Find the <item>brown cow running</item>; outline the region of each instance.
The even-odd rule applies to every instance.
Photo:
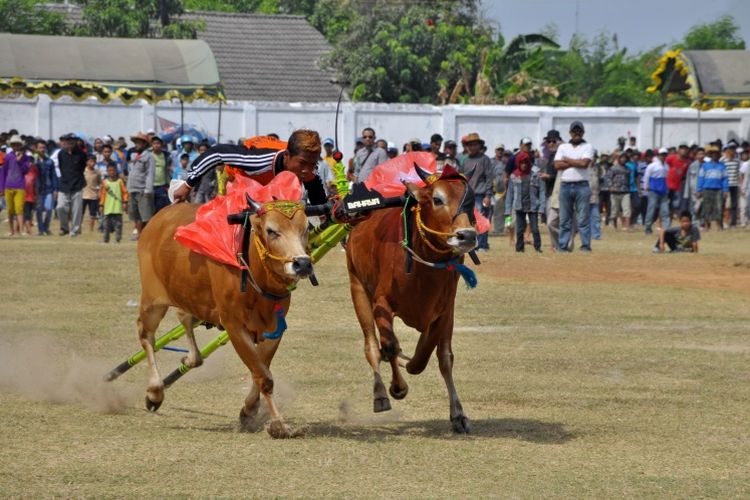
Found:
[[[409,326],[421,332],[414,355],[405,366],[408,373],[417,374],[423,371],[436,347],[440,371],[448,388],[450,403],[450,420],[456,433],[469,433],[469,422],[459,400],[452,377],[453,355],[451,346],[454,318],[454,304],[459,274],[450,270],[433,268],[419,262],[444,263],[473,249],[476,244],[476,230],[473,223],[474,194],[465,181],[454,174],[450,180],[429,179],[424,189],[407,183],[407,189],[416,202],[409,215],[414,229],[409,245],[416,255],[411,274],[406,272],[402,212],[400,208],[377,211],[353,230],[347,245],[348,266],[352,299],[365,339],[365,355],[374,372],[374,412],[385,411],[391,408],[379,370],[380,359],[390,362],[393,375],[389,393],[396,399],[404,399],[409,389],[399,369],[400,346],[393,330],[393,317],[398,316]],[[375,335],[375,325],[380,332],[380,347]],[[417,217],[421,216],[421,231]]]
[[[176,307],[179,320],[185,328],[190,350],[184,362],[191,367],[201,366],[202,360],[193,334],[193,322],[198,320],[225,327],[237,353],[252,373],[254,384],[240,413],[242,428],[250,428],[259,407],[261,393],[266,400],[272,419],[268,432],[274,437],[289,437],[293,433],[284,423],[273,399],[273,380],[269,367],[280,340],[263,339],[263,332],[274,332],[276,328],[275,305],[287,312],[290,302],[288,287],[312,273],[312,262],[306,251],[307,233],[307,219],[302,205],[294,204],[296,208],[290,217],[290,201],[263,204],[261,215],[251,215],[252,232],[249,254],[250,282],[254,279],[256,286],[249,287],[245,293],[240,293],[240,270],[191,251],[173,238],[176,228],[195,221],[197,205],[177,204],[160,211],[147,225],[137,243],[142,291],[138,324],[140,342],[147,355],[151,372],[146,397],[147,408],[155,412],[164,400],[164,384],[158,371],[153,349],[156,329],[170,306]],[[286,203],[282,210],[275,208],[277,203]],[[252,203],[257,212],[262,206]]]

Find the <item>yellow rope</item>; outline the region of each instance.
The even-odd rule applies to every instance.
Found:
[[[258,252],[264,267],[266,267],[266,259],[268,258],[286,263],[292,262],[294,260],[283,257],[278,256],[270,253],[270,252],[264,245],[261,241],[257,233],[253,231],[253,237],[254,243]]]
[[[438,253],[447,253],[454,252],[455,248],[445,249],[439,249],[431,243],[425,234],[425,232],[438,236],[447,238],[455,236],[455,233],[447,233],[434,230],[426,226],[421,219],[421,207],[417,205],[411,209],[415,212],[415,217],[419,234],[430,249]]]

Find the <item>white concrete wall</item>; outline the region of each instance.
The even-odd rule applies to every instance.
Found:
[[[478,132],[491,149],[501,142],[508,147],[515,147],[523,136],[529,136],[537,144],[549,128],[558,128],[565,138],[571,120],[580,119],[586,127],[586,139],[599,149],[608,151],[614,147],[618,136],[635,135],[641,148],[659,146],[661,131],[660,108],[600,108],[454,105],[446,106],[358,103],[342,103],[339,119],[339,138],[345,155],[353,150],[355,139],[364,127],[373,127],[379,136],[400,145],[415,137],[427,142],[432,133],[439,132],[447,139],[457,139],[471,132]],[[54,102],[44,95],[33,100],[19,99],[0,99],[0,130],[17,129],[22,133],[47,137],[57,137],[66,132],[82,132],[92,136],[107,134],[127,137],[137,130],[158,129],[156,115],[180,123],[180,103],[161,103],[156,107],[140,102],[129,106],[119,103],[101,104],[94,100],[78,103],[66,98]],[[317,103],[230,102],[222,108],[221,139],[225,141],[265,133],[276,132],[283,138],[297,128],[307,127],[319,131],[322,137],[334,137],[336,103]],[[698,111],[691,109],[668,108],[664,112],[663,145],[675,145],[681,141],[705,143],[716,138],[744,140],[750,138],[750,110],[714,111],[701,113],[700,138],[698,126]],[[218,128],[218,106],[198,102],[184,106],[184,122],[199,125],[215,136]]]

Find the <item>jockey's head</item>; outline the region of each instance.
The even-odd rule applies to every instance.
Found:
[[[295,130],[288,140],[286,155],[285,159],[286,169],[295,174],[303,182],[312,180],[314,178],[317,165],[321,152],[321,143],[320,138],[317,132],[305,129]]]

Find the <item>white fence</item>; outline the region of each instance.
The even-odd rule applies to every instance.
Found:
[[[659,108],[602,108],[450,105],[446,106],[360,103],[342,103],[338,124],[341,149],[346,153],[353,150],[355,139],[367,125],[375,129],[379,137],[401,144],[415,137],[427,143],[431,134],[437,132],[447,139],[456,139],[471,132],[478,132],[492,150],[500,142],[509,147],[517,145],[522,137],[530,136],[537,144],[549,129],[556,128],[566,137],[569,123],[577,118],[586,126],[586,139],[602,151],[615,147],[617,137],[634,135],[640,148],[651,147],[663,145],[674,145],[682,141],[704,143],[717,138],[747,140],[750,136],[750,110],[716,110],[700,113],[693,109],[668,108],[664,110],[663,131]],[[65,132],[82,132],[92,136],[109,135],[126,137],[139,130],[158,129],[158,117],[179,123],[181,119],[180,103],[164,103],[154,106],[141,102],[129,106],[119,103],[100,104],[94,99],[80,103],[64,98],[54,101],[45,96],[34,99],[0,99],[0,130],[17,129],[23,134],[57,138]],[[232,102],[223,106],[221,117],[221,142],[273,132],[284,138],[295,129],[304,127],[318,130],[322,137],[334,137],[336,103]],[[199,125],[215,136],[218,130],[219,106],[198,102],[184,105],[184,122]]]

